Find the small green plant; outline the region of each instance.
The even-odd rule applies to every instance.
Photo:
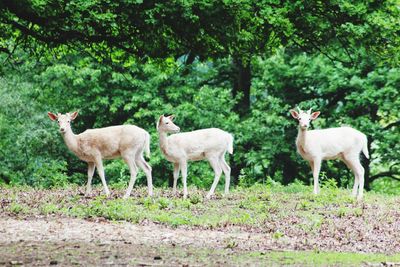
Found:
[[[271,199],[271,193],[269,192],[263,192],[259,193],[257,197],[258,197],[258,200],[263,201],[270,201]]]
[[[327,177],[326,173],[325,172],[321,172],[320,175],[320,180],[319,178],[322,188],[331,189],[337,189],[337,181],[335,179]]]
[[[302,199],[299,203],[299,208],[302,210],[308,210],[311,206],[311,202],[305,199],[303,201]]]
[[[29,211],[29,207],[28,207],[23,204],[17,203],[18,202],[14,202],[9,206],[9,210],[11,213],[18,214],[27,214]]]
[[[347,209],[344,207],[339,207],[339,209],[337,211],[337,216],[341,218],[347,215]]]
[[[176,204],[177,207],[181,207],[188,210],[190,209],[192,204],[191,205],[190,199],[185,199],[178,201]]]
[[[200,194],[192,194],[190,197],[190,203],[195,205],[200,203],[202,202],[202,198]]]
[[[310,226],[311,230],[316,230],[320,229],[321,225],[323,224],[325,220],[324,220],[323,216],[315,215],[313,215],[309,217],[310,222]]]
[[[296,179],[294,182],[284,187],[284,192],[291,193],[298,193],[307,191],[311,187],[304,185],[301,181]]]
[[[159,209],[167,209],[170,205],[170,201],[166,198],[160,198],[159,197],[158,202]]]
[[[272,212],[277,212],[279,208],[279,204],[278,202],[274,200],[275,201],[270,201],[268,206],[267,208],[269,212],[274,213]]]
[[[143,204],[144,207],[150,210],[153,210],[158,209],[158,205],[156,203],[155,199],[154,199],[150,197],[147,197],[142,199],[138,202],[142,204]]]
[[[279,231],[273,232],[275,233],[271,236],[275,239],[279,239],[285,236],[284,235],[284,234],[278,230]]]
[[[361,217],[363,214],[363,209],[361,208],[355,208],[353,211],[354,216],[359,217]]]
[[[226,239],[226,244],[225,248],[232,249],[238,246],[238,243],[233,239],[228,239],[227,241]]]
[[[43,214],[47,215],[50,214],[54,214],[58,213],[59,209],[60,208],[56,205],[52,203],[48,203],[41,206],[40,210]]]

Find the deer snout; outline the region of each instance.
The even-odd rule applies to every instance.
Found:
[[[65,128],[61,127],[60,130],[60,132],[64,133],[65,132]]]

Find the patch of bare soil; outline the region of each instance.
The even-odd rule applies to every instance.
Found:
[[[169,266],[180,265],[235,265],[234,259],[225,256],[240,251],[260,248],[267,249],[271,239],[262,234],[251,234],[243,232],[232,232],[228,233],[220,231],[173,229],[156,224],[144,226],[128,223],[92,222],[79,219],[65,218],[31,218],[22,220],[13,218],[1,218],[0,223],[0,265],[31,265],[35,266],[52,265],[119,265],[123,266],[130,265],[140,266],[153,265]]]

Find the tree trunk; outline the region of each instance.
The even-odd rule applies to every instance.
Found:
[[[282,162],[282,166],[283,174],[282,172],[283,177],[282,184],[286,185],[294,181],[298,174],[298,169],[296,165],[292,159],[290,158],[290,154],[286,153],[281,153],[283,154],[278,155],[279,161]]]
[[[191,69],[192,69],[192,64],[196,58],[196,55],[192,52],[188,52],[188,54],[186,56],[185,65],[183,71],[182,70],[182,75],[185,76],[189,74]]]
[[[0,179],[4,181],[4,183],[9,184],[10,182],[10,178],[7,176],[3,174],[0,174]]]
[[[250,62],[244,64],[242,60],[234,57],[233,62],[234,71],[235,75],[233,75],[234,80],[232,93],[233,97],[237,97],[240,93],[241,96],[237,103],[235,107],[235,112],[237,112],[240,117],[244,117],[248,115],[250,110],[250,98],[251,76],[251,69]],[[245,166],[242,161],[238,162],[231,160],[231,172],[233,179],[233,184],[237,185],[239,181],[239,176],[242,168]],[[243,147],[246,147],[246,144],[243,144]]]
[[[238,94],[242,94],[242,95],[235,107],[235,111],[242,117],[248,115],[250,108],[250,98],[251,76],[251,65],[248,61],[245,65],[241,59],[234,59],[233,62],[236,72],[233,88],[233,97],[237,97]]]

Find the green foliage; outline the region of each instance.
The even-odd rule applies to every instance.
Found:
[[[296,153],[294,143],[296,132],[295,122],[290,118],[287,111],[298,103],[304,108],[314,107],[322,111],[321,119],[317,120],[318,128],[332,127],[344,123],[359,129],[367,134],[371,143],[370,152],[373,159],[370,164],[371,181],[385,173],[396,175],[399,155],[398,142],[399,128],[395,126],[399,110],[397,86],[400,80],[397,69],[385,67],[374,69],[366,73],[362,70],[331,63],[325,57],[302,54],[293,54],[283,51],[267,59],[258,58],[253,61],[252,102],[249,115],[241,119],[235,111],[236,98],[232,98],[230,90],[232,84],[226,76],[232,69],[231,59],[193,63],[190,67],[181,67],[182,62],[169,59],[162,64],[158,62],[143,64],[132,63],[130,70],[118,71],[85,57],[68,56],[55,63],[43,60],[41,64],[46,68],[31,71],[32,62],[28,60],[18,69],[19,77],[12,69],[3,79],[0,120],[3,162],[0,171],[2,179],[13,184],[24,183],[43,187],[64,186],[67,182],[84,183],[86,174],[86,165],[68,151],[54,124],[46,116],[46,111],[61,112],[79,110],[79,116],[72,128],[78,133],[90,128],[126,123],[133,123],[149,131],[151,138],[151,162],[155,186],[165,185],[172,179],[172,167],[160,153],[155,125],[157,118],[162,114],[176,114],[176,124],[186,131],[202,128],[219,127],[232,133],[235,139],[234,154],[230,160],[233,165],[241,164],[240,185],[249,186],[256,182],[267,183],[266,176],[285,184],[297,180],[307,183],[311,181],[309,166]],[[212,171],[207,162],[197,162],[189,165],[189,184],[209,188],[213,179]],[[106,175],[109,182],[119,188],[125,187],[129,179],[129,172],[125,163],[120,160],[106,163]],[[352,186],[353,176],[341,162],[329,161],[323,165],[323,171],[330,177],[334,177],[339,186]],[[139,172],[137,184],[146,184],[143,173]],[[28,104],[34,98],[34,104]]]
[[[390,56],[397,56],[399,40],[396,32],[399,25],[399,17],[398,2],[389,0],[376,2],[354,1],[278,1],[265,0],[261,1],[248,0],[244,1],[230,0],[213,1],[209,0],[163,1],[129,1],[69,0],[61,2],[49,0],[33,0],[31,1],[8,1],[0,4],[1,31],[0,42],[2,50],[8,52],[13,49],[13,45],[20,42],[33,49],[41,51],[43,44],[59,49],[61,53],[74,49],[76,51],[82,50],[102,58],[130,66],[133,60],[130,56],[156,58],[178,57],[189,52],[203,59],[210,57],[217,58],[233,56],[248,63],[253,56],[273,51],[282,45],[293,44],[305,50],[320,51],[330,57],[346,62],[358,61],[358,54],[368,50],[391,61]]]
[[[391,179],[392,178],[383,178],[375,181],[374,182],[372,185],[372,190],[377,192],[389,194],[398,195],[400,194],[400,181]]]
[[[79,115],[72,128],[78,133],[90,128],[129,123],[137,125],[151,132],[151,161],[155,186],[164,186],[172,181],[172,167],[158,150],[155,122],[161,114],[176,114],[176,123],[185,131],[216,126],[234,134],[234,154],[229,160],[235,176],[234,183],[244,186],[267,182],[267,176],[285,185],[297,180],[307,184],[311,182],[309,166],[296,153],[294,143],[296,132],[295,122],[288,116],[288,109],[297,106],[322,110],[321,118],[315,122],[316,128],[334,127],[343,124],[351,125],[368,135],[371,161],[364,161],[367,173],[366,187],[382,190],[385,183],[371,183],[382,178],[399,178],[399,96],[400,78],[398,64],[399,36],[396,32],[400,23],[399,9],[396,1],[367,2],[363,1],[238,1],[234,0],[214,1],[92,1],[73,0],[60,3],[48,0],[10,1],[0,4],[0,59],[2,63],[0,83],[0,181],[13,184],[27,184],[45,187],[62,186],[71,182],[81,184],[85,181],[86,165],[66,149],[54,123],[47,119],[46,112],[64,112],[79,110]],[[214,174],[206,162],[190,163],[188,184],[209,188]],[[322,166],[327,177],[333,177],[339,187],[352,187],[353,176],[342,163],[331,161]],[[130,177],[123,161],[116,161],[106,165],[107,179],[118,188],[125,186]],[[143,174],[139,173],[138,184],[146,183]],[[248,99],[250,106],[247,110],[239,110]],[[250,87],[248,96],[244,87],[246,80]],[[245,66],[249,71],[247,78],[243,76]]]
[[[33,172],[32,177],[33,185],[39,187],[49,188],[54,187],[64,187],[69,184],[67,174],[66,176],[67,167],[67,163],[64,161],[58,161],[50,159],[43,161],[36,159],[33,163],[34,166],[28,166],[29,169],[32,169]]]
[[[32,211],[26,205],[18,203],[19,202],[12,202],[10,206],[8,207],[8,211],[12,213],[17,215],[20,214],[30,214],[28,213]]]
[[[1,148],[0,174],[3,179],[12,184],[28,184],[46,187],[59,186],[63,186],[69,181],[66,175],[67,165],[60,155],[57,159],[57,153],[61,152],[61,142],[57,142],[58,137],[55,132],[48,131],[50,124],[45,120],[45,113],[40,113],[37,102],[31,103],[32,99],[35,95],[33,84],[24,80],[29,78],[30,74],[28,72],[24,78],[16,76],[9,76],[9,79],[1,78],[3,82],[0,101],[1,109],[0,116]]]
[[[59,208],[56,204],[50,203],[48,204],[46,204],[40,207],[40,210],[42,214],[46,215],[53,214],[57,214],[59,212]]]

